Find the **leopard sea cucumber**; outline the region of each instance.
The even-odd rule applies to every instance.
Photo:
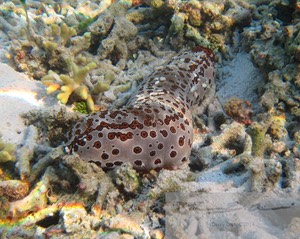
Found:
[[[198,46],[192,50],[175,56],[168,64],[157,69],[148,77],[143,80],[136,92],[132,96],[126,106],[119,110],[99,112],[87,116],[82,122],[78,122],[68,134],[69,139],[66,145],[67,152],[71,153],[76,152],[82,160],[93,163],[104,168],[111,168],[129,161],[135,169],[143,171],[160,168],[175,169],[187,161],[190,155],[193,140],[192,109],[201,105],[213,93],[215,73],[214,64],[214,54],[208,49]]]

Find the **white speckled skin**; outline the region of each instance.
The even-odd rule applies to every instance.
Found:
[[[175,56],[169,64],[157,70],[142,82],[140,86],[123,109],[107,112],[95,113],[86,117],[84,121],[76,124],[70,132],[67,147],[70,153],[75,152],[85,161],[94,163],[105,168],[112,168],[125,162],[131,162],[135,169],[142,171],[148,171],[152,169],[161,168],[175,169],[187,161],[190,155],[193,140],[192,111],[193,106],[200,106],[205,99],[214,93],[214,82],[215,74],[213,53],[208,49],[201,47],[197,47],[191,51]]]

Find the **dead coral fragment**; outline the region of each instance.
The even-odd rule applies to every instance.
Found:
[[[114,217],[110,219],[105,222],[105,225],[112,230],[121,230],[122,232],[126,232],[131,234],[137,237],[140,237],[144,235],[144,232],[138,223],[137,223],[129,217],[125,215],[119,214]]]
[[[85,79],[88,73],[97,66],[94,62],[90,63],[83,68],[79,68],[74,62],[69,62],[69,66],[71,69],[71,76],[63,74],[59,75],[54,72],[50,70],[48,74],[42,78],[43,84],[47,86],[47,95],[57,90],[62,92],[57,95],[57,99],[63,104],[67,103],[72,93],[74,93],[82,99],[86,100],[89,110],[92,111],[94,110],[94,102],[88,88],[85,83]]]
[[[125,68],[127,60],[129,56],[128,42],[134,38],[137,34],[138,30],[136,26],[130,21],[125,18],[126,6],[120,3],[115,3],[110,9],[110,11],[104,14],[104,18],[99,17],[89,28],[92,34],[96,37],[107,37],[101,41],[101,44],[98,49],[98,54],[100,61],[108,58],[112,61],[112,63],[121,69]]]
[[[45,173],[40,181],[36,184],[35,188],[24,198],[20,200],[10,203],[8,215],[9,220],[10,219],[15,219],[23,217],[31,213],[36,212],[46,207],[48,202],[48,192],[50,187],[50,183],[53,182],[58,182],[58,179],[56,174],[55,173],[53,168],[49,167],[48,167]]]
[[[34,156],[34,148],[36,145],[36,141],[38,137],[38,133],[36,127],[32,125],[30,125],[26,130],[22,146],[18,151],[16,167],[18,169],[20,177],[23,180],[29,177],[31,171],[31,167],[30,163]]]
[[[63,158],[63,162],[74,170],[80,181],[78,186],[80,193],[80,197],[89,200],[93,199],[97,192],[97,197],[94,206],[95,207],[102,209],[105,201],[109,198],[108,194],[111,193],[118,195],[118,193],[113,184],[111,180],[104,172],[100,167],[93,163],[88,163],[80,159],[78,155],[65,155]],[[112,206],[115,207],[115,204]]]
[[[252,123],[251,118],[253,113],[251,109],[250,110],[251,105],[250,102],[241,99],[235,98],[231,98],[233,99],[229,99],[224,106],[224,109],[227,115],[234,119],[236,121],[243,124],[248,125]]]
[[[204,169],[202,168],[212,167],[217,164],[221,162],[234,156],[249,155],[251,154],[252,144],[250,136],[246,133],[243,125],[234,121],[229,125],[222,125],[222,134],[212,137],[212,144],[204,147],[200,144],[195,146],[192,151],[191,164],[198,169]]]
[[[49,185],[42,180],[36,186],[29,195],[21,200],[17,201],[11,203],[10,206],[8,214],[8,218],[12,219],[14,218],[18,218],[22,217],[31,212],[34,212],[44,208],[47,204],[47,193]]]
[[[86,230],[91,231],[91,226],[89,220],[87,220],[88,215],[83,205],[78,204],[76,205],[72,205],[63,207],[60,211],[60,215],[62,219],[63,223],[64,230],[68,233],[74,233],[82,231],[83,229]]]

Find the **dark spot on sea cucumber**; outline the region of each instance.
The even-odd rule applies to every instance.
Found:
[[[162,137],[167,137],[168,136],[168,132],[165,130],[160,130],[160,133],[164,136]]]
[[[150,156],[155,156],[156,152],[157,151],[151,151],[150,154]]]
[[[140,135],[141,135],[142,138],[147,138],[148,136],[148,132],[146,131],[141,131]]]
[[[97,161],[93,161],[91,160],[87,162],[92,163],[93,163],[97,165],[99,167],[101,167],[102,163],[101,165],[101,162]]]
[[[119,149],[113,149],[112,152],[113,155],[118,155],[119,153]]]
[[[185,127],[183,123],[180,123],[180,126],[182,130],[185,130]]]
[[[172,158],[176,157],[177,156],[177,152],[175,151],[171,151],[170,156]]]
[[[92,138],[92,134],[91,136],[90,134],[86,136],[86,140],[89,141],[91,141],[93,137]]]
[[[123,164],[123,162],[121,161],[116,161],[115,160],[114,165],[119,166]]]
[[[142,165],[142,161],[140,160],[135,160],[134,163],[135,164],[138,166],[141,166]]]
[[[96,143],[95,141],[93,147],[97,148],[97,149],[101,148],[101,142],[100,141],[96,141]]]
[[[171,126],[170,129],[171,133],[176,133],[176,130],[174,126]]]
[[[112,163],[106,163],[106,167],[110,168],[114,166],[114,164]]]
[[[184,144],[184,137],[180,137],[179,140],[178,144],[179,142],[179,146],[183,146]]]
[[[102,153],[101,158],[105,160],[107,160],[109,157],[110,156],[106,153]]]
[[[154,138],[156,137],[156,132],[154,131],[150,131],[150,135],[153,139]]]
[[[133,148],[133,152],[136,154],[138,154],[142,152],[142,148],[138,146],[137,146]]]
[[[114,132],[110,132],[109,134],[108,132],[108,138],[109,140],[113,140],[115,137],[115,133]]]

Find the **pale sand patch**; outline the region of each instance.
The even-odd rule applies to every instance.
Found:
[[[24,137],[24,134],[26,127],[20,115],[31,110],[36,109],[42,110],[48,106],[57,104],[57,100],[53,97],[46,95],[45,86],[41,82],[30,79],[24,74],[18,72],[6,64],[0,63],[0,113],[1,117],[0,124],[0,131],[4,141],[16,144],[21,144]]]

